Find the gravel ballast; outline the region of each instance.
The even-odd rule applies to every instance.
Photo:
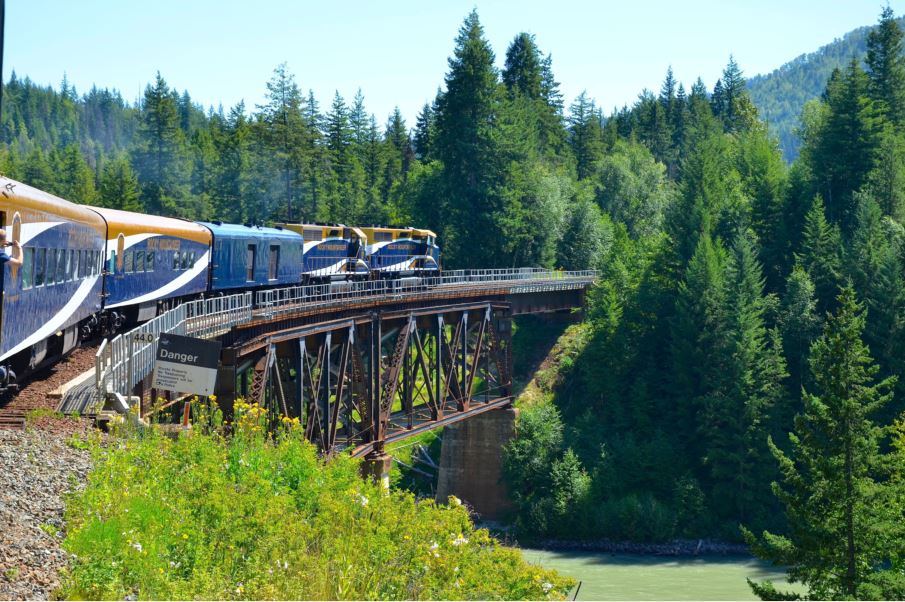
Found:
[[[74,435],[81,436],[90,428],[89,421],[80,420],[45,418],[23,430],[0,430],[0,599],[48,599],[59,584],[59,570],[66,566],[68,555],[59,547],[63,534],[63,493],[83,484],[91,465],[90,453],[67,444],[67,440]]]

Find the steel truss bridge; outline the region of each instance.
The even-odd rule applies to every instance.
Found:
[[[96,397],[124,410],[137,403],[142,410],[161,393],[150,388],[157,341],[162,332],[223,341],[216,393],[218,403],[229,418],[237,397],[266,406],[274,416],[299,417],[307,437],[326,455],[349,449],[356,456],[382,453],[385,444],[512,403],[511,318],[522,314],[565,311],[582,306],[585,291],[597,277],[594,271],[567,272],[532,269],[455,271],[411,285],[389,281],[360,282],[270,289],[185,303],[136,328],[102,344],[96,355]]]

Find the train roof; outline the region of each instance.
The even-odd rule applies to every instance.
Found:
[[[305,231],[319,231],[325,237],[329,236],[329,232],[340,230],[340,237],[343,229],[348,229],[360,239],[364,240],[366,238],[364,233],[359,227],[349,226],[342,224],[328,224],[306,223],[276,223],[277,227],[286,229],[301,233]]]
[[[23,183],[4,176],[0,176],[0,194],[5,202],[11,203],[17,208],[43,212],[65,218],[69,220],[103,228],[103,220],[94,212],[82,205],[66,200]],[[7,226],[12,224],[15,215],[6,215]]]
[[[409,227],[381,226],[367,226],[360,229],[366,233],[369,232],[391,232],[395,233],[404,232],[409,233],[413,236],[427,236],[436,237],[436,233],[428,229]]]
[[[174,218],[143,214],[116,209],[97,207],[89,207],[107,221],[109,231],[108,235],[112,238],[121,233],[127,236],[135,234],[144,234],[153,233],[187,239],[206,244],[210,244],[211,234],[209,230],[195,222]]]
[[[286,229],[225,223],[217,222],[196,222],[212,232],[215,238],[266,238],[286,240],[301,242],[302,236],[296,232]]]

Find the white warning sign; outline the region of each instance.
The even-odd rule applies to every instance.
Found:
[[[152,386],[159,389],[201,395],[212,395],[214,391],[221,346],[220,342],[169,334],[161,334],[158,344]]]

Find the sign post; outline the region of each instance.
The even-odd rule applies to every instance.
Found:
[[[221,346],[221,342],[169,334],[161,334],[158,343],[153,375],[153,386],[164,390],[208,396],[214,393]]]

